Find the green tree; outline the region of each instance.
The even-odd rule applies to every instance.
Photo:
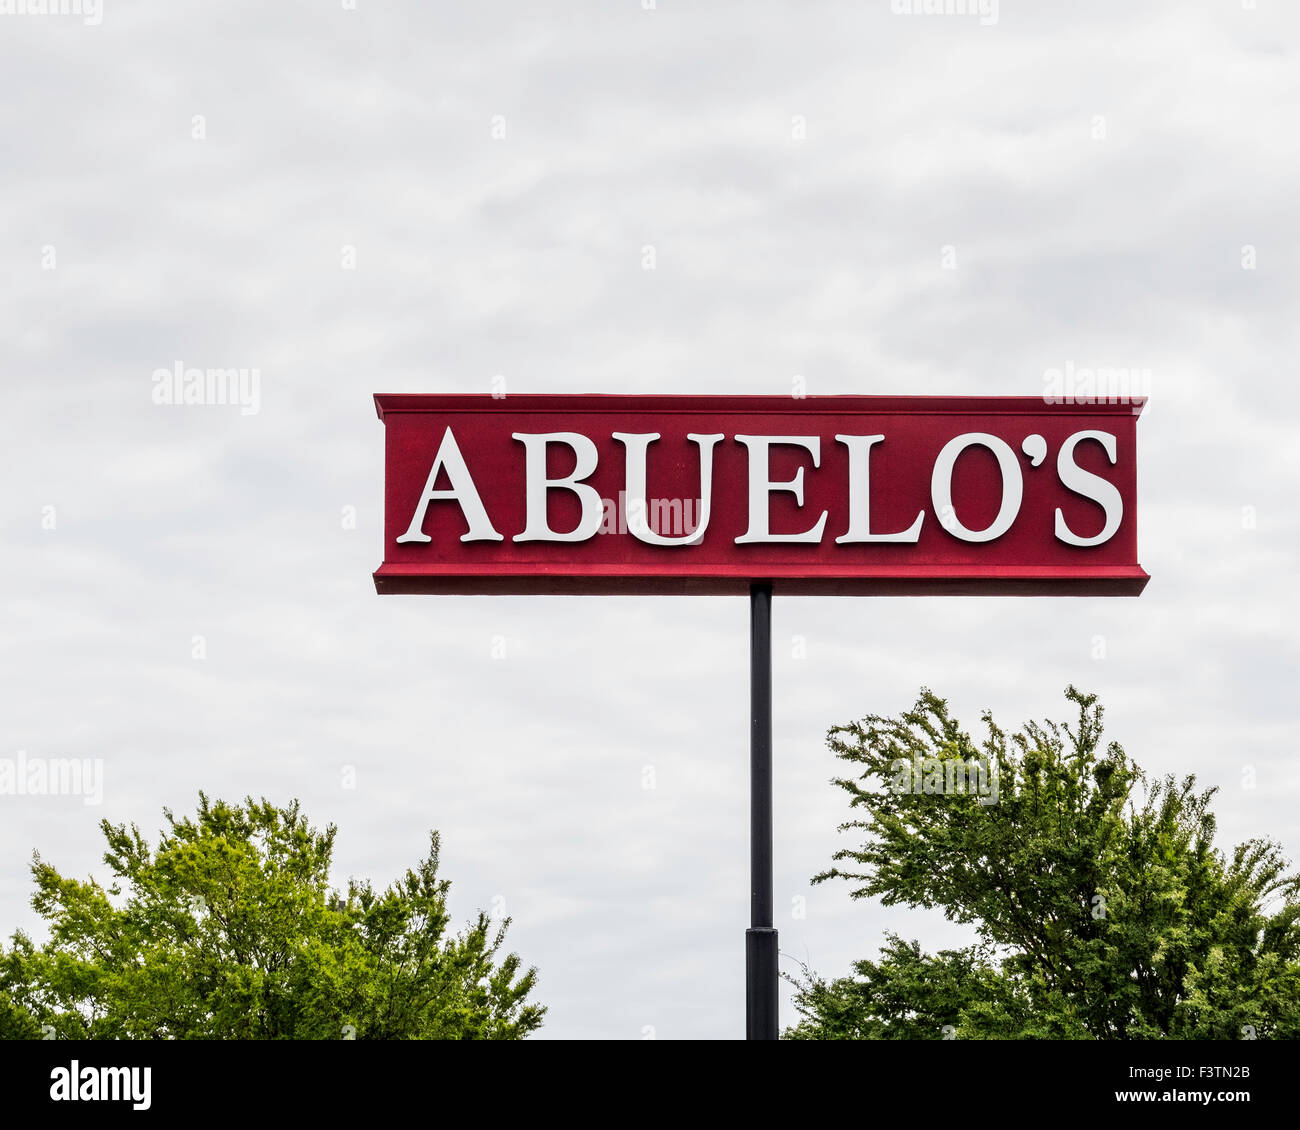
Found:
[[[527,1000],[536,982],[536,969],[522,970],[517,955],[500,953],[508,921],[495,928],[482,912],[458,934],[448,933],[447,881],[438,877],[439,837],[433,833],[428,855],[389,888],[378,893],[368,882],[351,881],[344,896],[327,885],[337,828],[310,828],[296,801],[284,809],[248,798],[242,807],[211,801],[201,792],[196,816],[178,819],[164,809],[167,826],[154,850],[136,828],[102,823],[112,884],[66,878],[36,854],[34,907],[49,923],[49,941],[39,948],[20,931],[0,954],[0,1038],[187,1039],[516,1039],[538,1028],[546,1009]]]
[[[942,909],[949,920],[973,926],[978,944],[931,955],[891,934],[878,962],[858,961],[849,977],[828,980],[806,969],[795,981],[799,1021],[787,1038],[1227,1039],[1300,1037],[1300,883],[1277,844],[1260,838],[1238,845],[1227,855],[1214,848],[1213,789],[1197,792],[1195,777],[1149,779],[1114,742],[1102,746],[1102,706],[1071,686],[1065,694],[1078,707],[1076,724],[1030,723],[1009,738],[985,712],[986,737],[978,748],[949,714],[945,701],[923,689],[914,708],[893,719],[874,715],[828,732],[830,749],[857,772],[832,782],[847,793],[856,818],[840,827],[865,841],[835,853],[833,866],[813,880],[846,879],[853,898],[879,897],[883,904]],[[963,779],[954,769],[985,758],[989,773],[963,792],[947,786]]]

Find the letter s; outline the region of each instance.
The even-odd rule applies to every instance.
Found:
[[[1123,502],[1119,490],[1109,481],[1079,467],[1074,461],[1074,449],[1081,440],[1090,439],[1100,442],[1111,464],[1115,464],[1117,460],[1115,435],[1095,430],[1085,430],[1071,435],[1062,446],[1057,458],[1057,471],[1062,484],[1069,490],[1102,506],[1105,513],[1105,524],[1098,534],[1089,538],[1080,537],[1071,531],[1060,508],[1055,510],[1055,537],[1068,544],[1078,546],[1096,546],[1108,541],[1117,531],[1123,516]]]

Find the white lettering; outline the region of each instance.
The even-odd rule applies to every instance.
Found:
[[[936,513],[950,516],[944,525],[948,532],[963,541],[977,543],[990,542],[1008,531],[1018,514],[1023,496],[1023,479],[1016,455],[1004,441],[988,433],[967,433],[950,440],[941,451],[934,465],[931,487],[932,500]],[[951,496],[952,476],[956,460],[969,446],[985,446],[997,459],[1002,479],[1002,497],[999,511],[992,524],[982,531],[971,531],[956,518]]]
[[[700,446],[700,511],[697,525],[685,536],[671,537],[654,531],[646,519],[648,446],[661,438],[659,433],[637,434],[614,432],[611,437],[626,446],[626,497],[630,505],[626,507],[629,531],[638,539],[649,544],[662,546],[695,545],[701,541],[709,521],[714,446],[725,437],[721,434],[706,435],[691,432],[686,438]],[[660,530],[666,528],[661,521]]]
[[[749,453],[749,527],[746,533],[734,539],[737,544],[756,543],[820,543],[828,514],[824,510],[815,525],[810,529],[798,534],[772,534],[769,527],[770,494],[777,490],[793,493],[800,508],[804,503],[804,468],[800,467],[791,481],[770,482],[770,446],[780,444],[803,447],[812,454],[814,469],[820,465],[820,436],[771,436],[735,435],[736,441],[746,446]]]
[[[493,527],[449,425],[435,456],[426,484],[407,531],[395,539],[399,543],[417,542],[426,543],[431,541],[431,537],[421,532],[430,502],[440,500],[454,500],[458,502],[468,526],[467,533],[461,536],[461,541],[489,540],[500,541],[505,539]],[[435,486],[440,469],[445,469],[451,489],[436,491]]]
[[[883,435],[860,436],[836,434],[836,440],[848,447],[850,456],[849,477],[849,527],[845,534],[835,539],[837,544],[860,543],[918,543],[924,517],[923,509],[918,515],[914,523],[906,530],[890,534],[870,534],[870,475],[869,464],[871,448],[884,439]]]
[[[598,460],[597,449],[591,439],[578,433],[562,432],[541,434],[512,433],[513,438],[523,443],[526,450],[526,529],[512,538],[516,542],[538,541],[559,542],[575,542],[588,540],[599,532],[603,511],[602,499],[596,489],[582,482],[595,471]],[[547,512],[548,493],[552,489],[568,489],[578,496],[581,504],[581,515],[578,525],[568,533],[558,533],[549,527]],[[546,460],[548,444],[565,443],[574,450],[576,459],[574,471],[566,477],[552,480],[546,477]]]
[[[1055,536],[1065,543],[1077,546],[1093,546],[1102,544],[1111,538],[1119,527],[1123,514],[1123,502],[1119,491],[1111,482],[1079,467],[1074,461],[1074,449],[1081,440],[1090,439],[1100,442],[1111,464],[1117,463],[1116,439],[1113,434],[1089,430],[1076,433],[1067,438],[1058,455],[1057,469],[1060,480],[1071,491],[1100,504],[1105,512],[1105,522],[1101,531],[1091,538],[1080,537],[1071,531],[1060,508],[1055,510]]]

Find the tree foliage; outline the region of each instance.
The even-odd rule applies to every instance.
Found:
[[[522,1038],[540,1025],[545,1008],[528,1001],[537,977],[513,954],[501,955],[507,922],[495,928],[482,912],[458,934],[448,933],[447,880],[438,878],[439,837],[433,832],[429,854],[392,886],[378,892],[367,882],[350,881],[345,895],[330,890],[328,877],[337,829],[312,829],[295,802],[283,809],[264,800],[233,806],[201,795],[196,815],[179,819],[164,809],[167,826],[153,849],[137,829],[102,822],[111,885],[68,878],[36,854],[34,907],[48,923],[49,940],[40,947],[20,931],[0,954],[0,1038],[183,1039],[341,1039]]]
[[[1300,1037],[1300,882],[1275,842],[1254,838],[1225,854],[1214,847],[1213,789],[1197,791],[1195,777],[1149,779],[1115,742],[1103,745],[1102,706],[1072,687],[1065,693],[1077,708],[1076,724],[1032,723],[1008,737],[985,712],[986,737],[978,747],[949,714],[945,701],[923,689],[914,708],[895,718],[873,716],[829,731],[829,747],[856,772],[837,779],[857,817],[840,828],[863,836],[860,846],[842,849],[815,882],[845,879],[853,897],[942,910],[948,919],[974,927],[977,945],[927,956],[917,944],[889,935],[879,961],[858,961],[852,976],[829,981],[809,971],[796,984],[800,1023],[787,1034],[794,1038],[1224,1039]],[[969,792],[915,792],[894,786],[902,762],[946,771],[949,760],[976,758],[998,769],[997,803]]]

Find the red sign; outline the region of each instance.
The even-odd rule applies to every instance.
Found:
[[[1053,403],[1040,398],[517,395],[379,395],[374,400],[386,430],[385,557],[374,578],[379,593],[745,593],[752,581],[770,581],[776,594],[1139,594],[1149,577],[1136,561],[1136,422],[1142,403]]]

